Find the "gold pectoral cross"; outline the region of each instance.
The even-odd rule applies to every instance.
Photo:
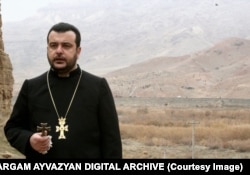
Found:
[[[66,118],[60,117],[62,118],[58,118],[58,120],[59,126],[56,126],[56,132],[60,132],[58,139],[66,139],[65,134],[64,136],[64,131],[68,131],[68,125],[64,125],[66,124]]]

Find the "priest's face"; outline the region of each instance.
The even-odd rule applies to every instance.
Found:
[[[80,54],[81,50],[81,48],[76,46],[75,40],[76,36],[74,32],[72,31],[63,32],[59,32],[51,31],[51,32],[48,37],[47,55],[48,59],[48,60],[52,68],[59,73],[63,74],[67,74],[71,71],[77,68],[77,60]]]

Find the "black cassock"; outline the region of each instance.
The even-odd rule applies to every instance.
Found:
[[[4,127],[4,131],[7,139],[11,145],[26,156],[26,158],[122,158],[122,147],[117,112],[112,94],[108,84],[105,78],[98,77],[80,69],[79,65],[78,68],[72,72],[69,77],[58,77],[56,73],[51,70],[49,74],[49,83],[54,100],[60,117],[64,117],[67,110],[81,72],[82,70],[82,76],[72,104],[66,117],[66,122],[65,126],[68,125],[68,131],[64,130],[65,139],[58,139],[60,132],[55,129],[59,126],[57,114],[52,102],[49,92],[45,73],[35,78],[29,80],[25,80],[20,91],[9,119]],[[51,128],[48,134],[52,136],[52,147],[47,154],[41,154],[33,150],[30,145],[29,139],[34,132],[37,132],[37,126],[41,123],[47,123]]]

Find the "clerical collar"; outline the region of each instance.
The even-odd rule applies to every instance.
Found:
[[[77,68],[69,73],[69,76],[65,77],[62,77],[61,78],[73,77],[80,74],[81,73],[81,69],[79,65],[77,65]],[[59,77],[61,76],[58,76],[57,72],[52,68],[50,69],[51,71],[50,70],[51,74],[52,75],[57,77]]]

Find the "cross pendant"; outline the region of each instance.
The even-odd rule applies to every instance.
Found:
[[[66,139],[65,134],[64,136],[64,131],[68,131],[68,125],[64,125],[66,124],[66,118],[60,117],[62,118],[58,118],[58,120],[59,126],[56,126],[56,132],[59,132],[60,133],[58,139]]]
[[[42,136],[47,136],[48,135],[48,131],[52,130],[51,129],[51,127],[46,125],[48,124],[46,123],[40,123],[41,126],[37,126],[37,130],[38,132],[42,132]]]

